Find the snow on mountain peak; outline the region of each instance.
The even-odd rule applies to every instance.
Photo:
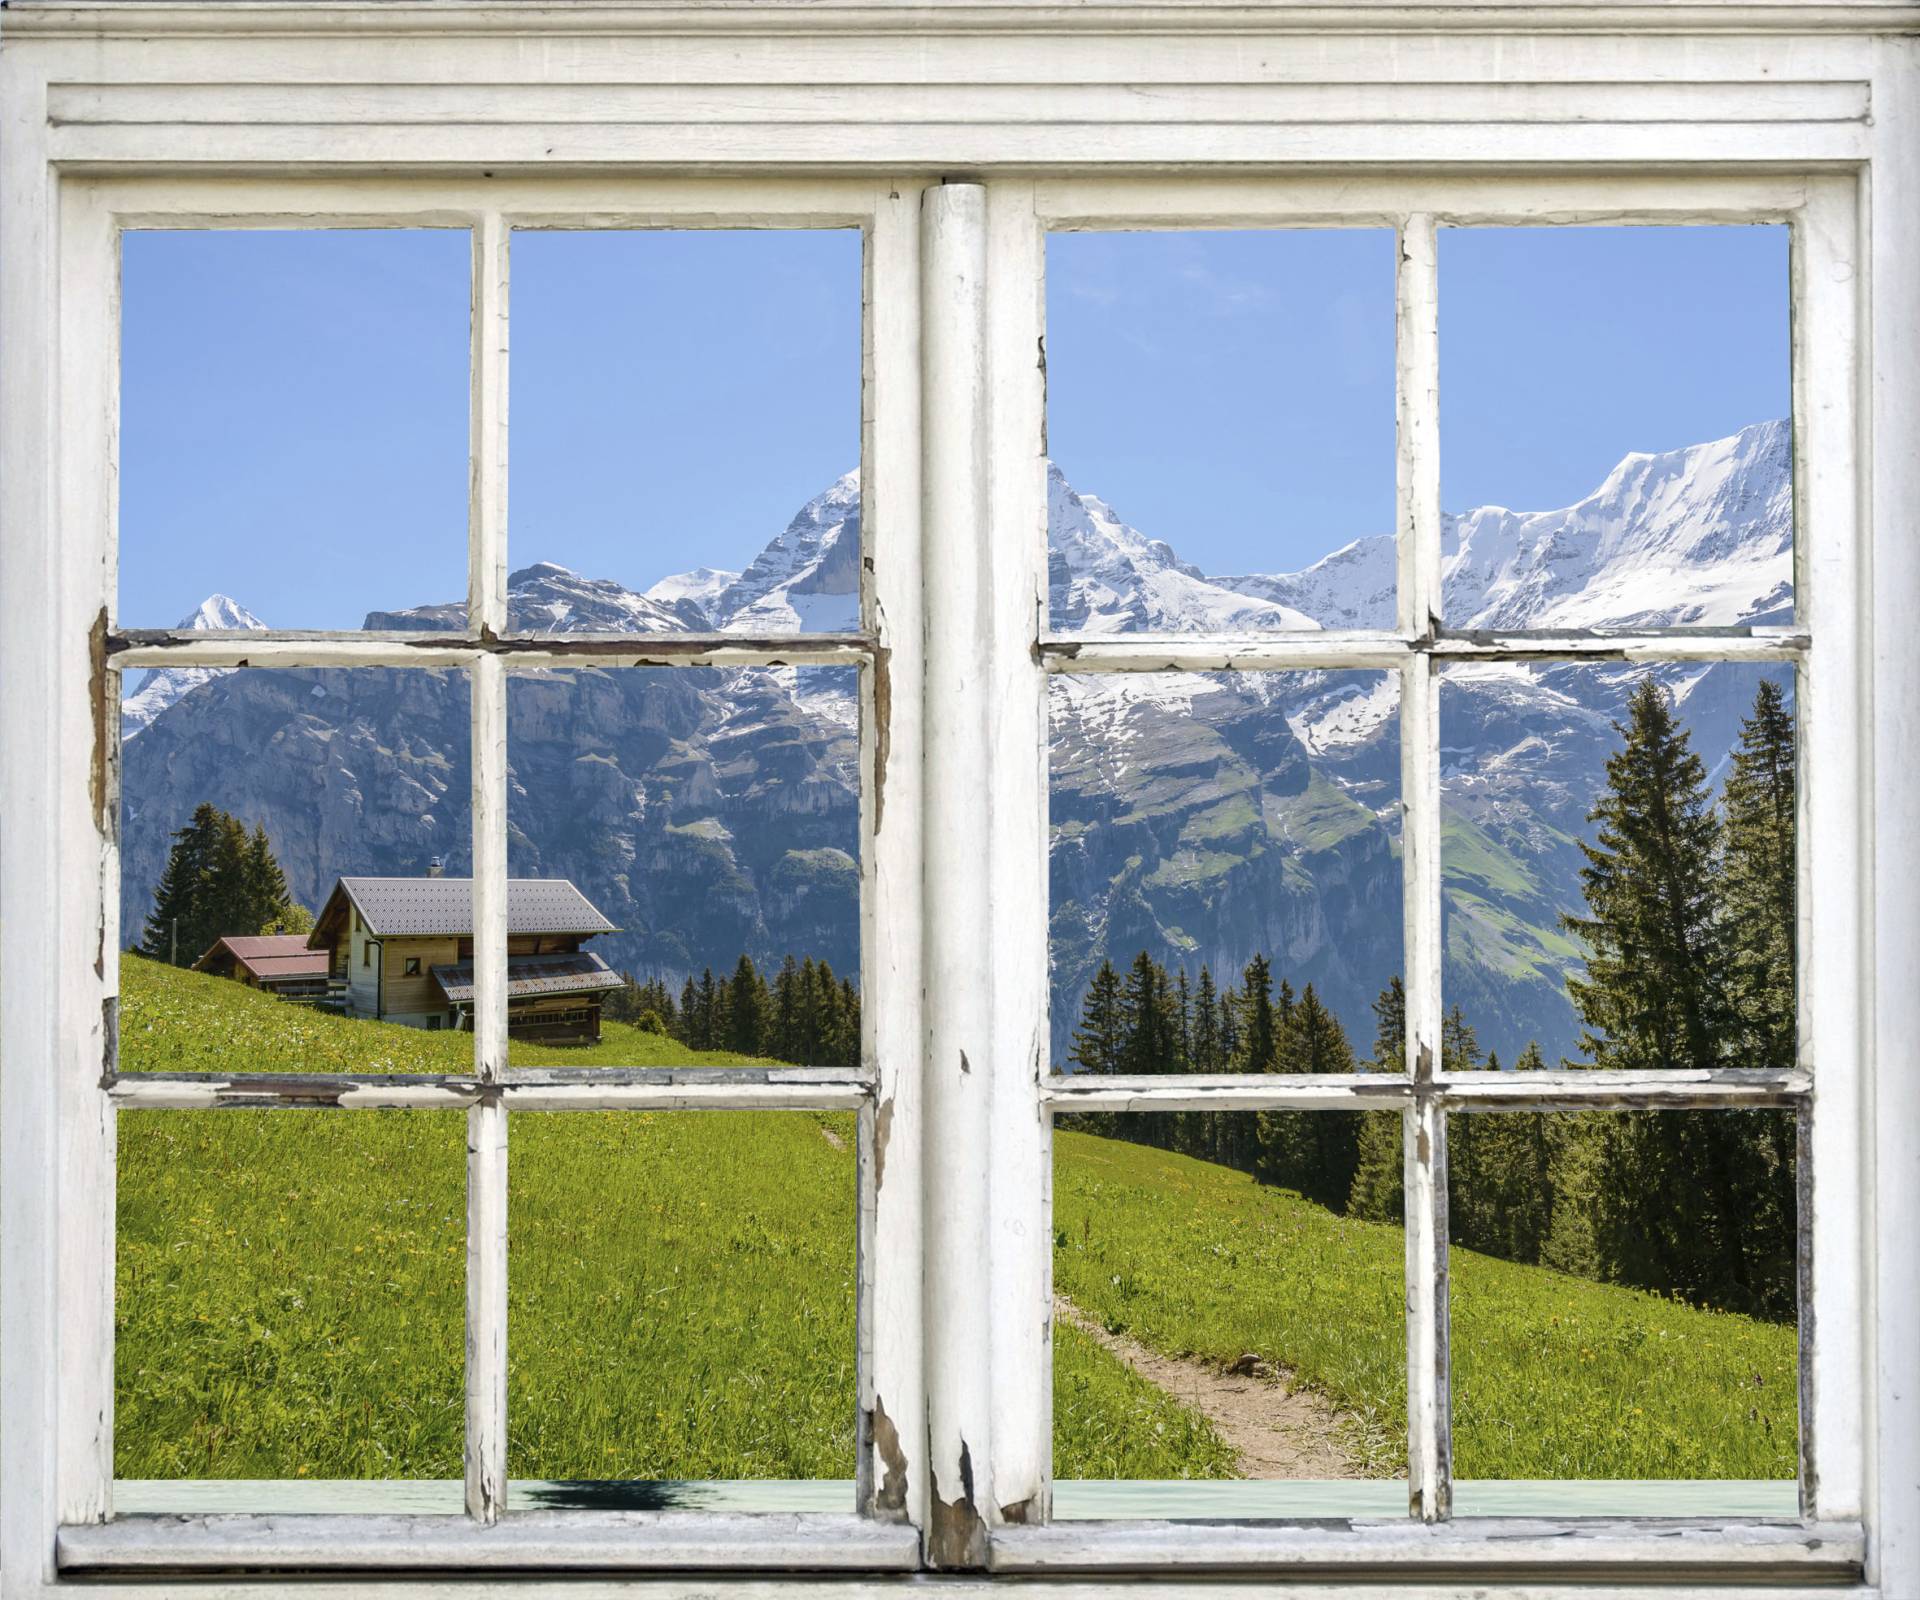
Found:
[[[717,598],[741,577],[741,573],[733,570],[699,567],[663,578],[644,591],[645,597],[663,605],[674,606],[686,601],[698,607],[706,617]]]
[[[1074,489],[1056,464],[1048,463],[1049,584],[1054,625],[1091,633],[1183,631],[1269,631],[1318,628],[1320,624],[1303,612],[1261,595],[1240,593],[1182,561],[1165,541],[1151,539],[1126,523],[1103,501]]]
[[[266,631],[267,625],[230,597],[220,592],[208,596],[193,613],[182,619],[176,626],[176,631]]]
[[[137,689],[125,694],[122,701],[122,739],[134,737],[173,704],[199,686],[223,674],[224,669],[182,667],[160,669],[148,673]],[[174,632],[209,632],[266,631],[267,625],[229,596],[219,593],[209,595],[196,610],[177,622]]]
[[[857,469],[844,474],[803,506],[780,536],[769,543],[746,569],[716,595],[706,609],[721,632],[764,633],[803,631],[852,631],[859,626],[860,475]]]
[[[1450,624],[1470,628],[1559,628],[1730,625],[1786,620],[1791,611],[1792,541],[1791,429],[1785,420],[1755,424],[1727,438],[1656,454],[1632,453],[1623,458],[1593,492],[1570,507],[1524,514],[1489,505],[1446,519],[1443,529],[1445,599]]]

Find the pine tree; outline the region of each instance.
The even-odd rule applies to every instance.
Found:
[[[1190,1059],[1192,1071],[1202,1074],[1217,1073],[1225,1069],[1228,1058],[1224,1048],[1221,1029],[1220,1000],[1209,968],[1202,964],[1196,988]],[[1221,1159],[1221,1114],[1214,1113],[1195,1113],[1189,1122],[1191,1154],[1216,1163]]]
[[[1770,680],[1761,680],[1750,716],[1744,721],[1723,794],[1724,827],[1723,906],[1731,950],[1730,998],[1739,1020],[1740,1065],[1780,1069],[1793,1067],[1797,1055],[1795,991],[1796,925],[1795,751],[1793,719],[1780,685]]]
[[[142,949],[150,957],[187,966],[204,951],[191,947],[194,901],[219,828],[220,811],[208,802],[197,806],[188,824],[174,833],[174,842],[155,893],[155,905],[147,921]]]
[[[835,1060],[838,1065],[858,1068],[861,1064],[861,1003],[857,986],[849,979],[842,979],[840,989],[839,1025]]]
[[[1647,677],[1630,697],[1628,723],[1615,725],[1625,745],[1607,760],[1607,788],[1588,818],[1598,826],[1595,841],[1580,843],[1587,862],[1580,873],[1589,915],[1561,919],[1587,946],[1586,976],[1568,979],[1568,991],[1583,1024],[1580,1048],[1601,1068],[1710,1068],[1721,1065],[1729,1029],[1727,941],[1716,908],[1716,870],[1721,828],[1708,794],[1704,767],[1657,682]]]
[[[1448,1118],[1447,1161],[1448,1203],[1450,1240],[1464,1245],[1479,1234],[1480,1192],[1479,1132],[1474,1114]],[[1477,1035],[1457,1002],[1442,1019],[1442,1067],[1447,1073],[1477,1070],[1482,1066]]]
[[[698,991],[690,974],[683,984],[679,1003],[675,1038],[689,1049],[697,1049],[701,1047],[698,1040]]]
[[[1177,1027],[1167,974],[1146,950],[1141,950],[1130,967],[1122,998],[1123,1042],[1121,1071],[1130,1074],[1163,1074],[1177,1070]]]
[[[799,1022],[802,1000],[800,989],[800,968],[793,955],[787,953],[772,985],[769,1052],[777,1059],[788,1062],[797,1062]]]
[[[764,981],[760,978],[750,957],[743,952],[737,962],[729,993],[730,1050],[750,1056],[759,1056],[765,1053],[764,1024],[766,1005]]]
[[[1377,1221],[1399,1223],[1404,1219],[1404,1157],[1401,1113],[1391,1110],[1362,1112],[1357,1137],[1356,1168],[1348,1206],[1349,1214]],[[1402,979],[1395,975],[1372,1004],[1377,1024],[1371,1070],[1384,1073],[1405,1073],[1405,999]]]
[[[1721,823],[1708,798],[1704,768],[1659,686],[1648,678],[1632,693],[1621,749],[1608,759],[1608,785],[1589,818],[1599,826],[1581,874],[1589,915],[1563,920],[1587,945],[1586,976],[1567,985],[1584,1027],[1581,1048],[1600,1068],[1714,1068],[1739,1041],[1738,1017],[1730,1001],[1735,966],[1728,920],[1720,911]],[[1774,1275],[1754,1247],[1755,1220],[1770,1212],[1769,1158],[1744,1118],[1727,1113],[1637,1111],[1588,1114],[1569,1127],[1555,1154],[1555,1217],[1548,1251],[1558,1265],[1584,1255],[1593,1275],[1728,1309],[1759,1312],[1779,1298]]]
[[[1093,1074],[1111,1076],[1119,1073],[1125,1041],[1123,1004],[1120,979],[1110,961],[1103,961],[1089,986],[1083,1002],[1081,1023],[1074,1031],[1071,1058],[1081,1070]]]
[[[1200,970],[1195,996],[1192,1041],[1190,1056],[1193,1071],[1203,1074],[1216,1073],[1222,1069],[1223,1059],[1216,989],[1209,968],[1203,964]]]
[[[1258,1113],[1259,1174],[1263,1181],[1285,1185],[1329,1207],[1344,1208],[1351,1192],[1357,1160],[1357,1120],[1353,1112],[1269,1111]],[[1275,1071],[1298,1075],[1348,1074],[1356,1068],[1351,1047],[1337,1018],[1324,1007],[1310,983],[1294,1001],[1290,987],[1283,983],[1278,1014],[1285,1019],[1278,1041]]]
[[[693,1047],[702,1050],[712,1050],[719,1047],[720,1039],[719,1025],[722,1012],[718,986],[710,967],[703,969],[694,1010]]]
[[[1255,954],[1244,970],[1240,1012],[1241,1046],[1238,1060],[1242,1069],[1251,1072],[1269,1072],[1273,1070],[1278,1048],[1278,1031],[1273,1001],[1270,963],[1264,955]]]
[[[197,806],[187,826],[177,831],[144,932],[141,949],[153,957],[189,966],[224,936],[250,936],[269,931],[310,931],[312,915],[293,903],[263,825],[249,833],[240,820],[208,802]]]

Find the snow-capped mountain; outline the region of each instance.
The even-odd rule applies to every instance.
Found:
[[[673,607],[682,602],[690,602],[699,608],[703,617],[709,616],[711,607],[718,597],[740,578],[741,573],[730,570],[699,567],[659,580],[644,591],[644,597],[664,606]]]
[[[1791,429],[1784,420],[1751,426],[1728,438],[1654,455],[1627,455],[1591,495],[1562,510],[1524,514],[1487,506],[1447,520],[1443,547],[1446,617],[1451,625],[1478,628],[1564,628],[1726,625],[1790,621],[1792,576]]]
[[[1086,983],[1103,958],[1125,963],[1139,949],[1228,983],[1256,950],[1296,985],[1312,980],[1361,1046],[1371,1037],[1370,1001],[1401,964],[1397,699],[1391,673],[1061,676],[1052,683],[1053,1047],[1064,1061]],[[795,951],[851,959],[857,830],[856,715],[851,673],[785,669],[627,674],[588,669],[518,682],[510,714],[514,871],[565,872],[620,923],[608,959],[667,976]],[[339,871],[410,872],[443,855],[455,871],[465,856],[465,697],[456,673],[217,673],[158,673],[127,701],[125,926],[137,930],[172,827],[202,798],[268,825],[299,894],[315,897]],[[1442,687],[1448,991],[1506,1060],[1532,1037],[1553,1057],[1573,1048],[1565,975],[1580,960],[1558,917],[1579,905],[1578,848],[1623,701],[1644,668],[1599,664],[1450,669]],[[1680,451],[1626,457],[1592,494],[1561,510],[1524,513],[1488,506],[1446,519],[1443,536],[1446,620],[1458,627],[1569,628],[1778,621],[1791,614],[1790,437],[1777,421]],[[1049,469],[1052,624],[1097,632],[1389,627],[1394,619],[1394,540],[1389,532],[1352,542],[1298,573],[1211,577]],[[643,594],[542,561],[510,575],[512,626],[542,632],[839,630],[857,625],[859,477],[849,472],[808,503],[741,574],[699,568],[664,579]],[[1717,779],[1761,668],[1683,665],[1658,669]],[[369,614],[368,628],[459,628],[465,607],[451,602]],[[182,627],[259,627],[235,603],[216,596]]]
[[[1237,591],[1179,559],[1169,544],[1150,538],[1128,525],[1103,501],[1073,489],[1057,466],[1048,465],[1049,582],[1053,625],[1058,629],[1102,633],[1178,631],[1268,631],[1319,627],[1314,617],[1270,597]]]
[[[194,668],[167,668],[148,673],[143,681],[122,699],[122,740],[134,737],[167,709],[195,689],[221,675],[222,669]],[[177,623],[174,631],[264,631],[268,626],[228,596],[217,593],[209,596],[194,612]]]
[[[797,631],[852,631],[859,626],[860,491],[858,470],[848,472],[803,507],[780,537],[769,544],[746,570],[716,595],[706,611],[717,628],[730,633],[755,634]]]
[[[538,562],[508,574],[508,626],[517,631],[541,634],[704,631],[709,624],[700,607],[688,599],[664,601],[632,592],[613,580],[586,578],[555,562]],[[464,600],[369,614],[363,626],[368,629],[414,631],[465,629],[468,614]]]

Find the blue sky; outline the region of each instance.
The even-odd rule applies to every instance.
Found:
[[[220,589],[280,627],[356,627],[367,610],[461,597],[465,588],[469,239],[463,231],[135,233],[125,238],[121,455],[121,621],[167,626]],[[860,240],[848,232],[518,234],[512,274],[510,545],[514,565],[545,558],[637,587],[692,565],[739,567],[858,455]],[[1393,513],[1393,242],[1386,231],[1058,235],[1048,242],[1049,448],[1072,480],[1208,571],[1293,569],[1359,535],[1391,530]],[[1595,486],[1622,453],[1691,444],[1788,410],[1785,229],[1446,230],[1441,242],[1443,499],[1450,510],[1492,501],[1527,510],[1569,503]]]
[[[1295,570],[1358,536],[1394,528],[1393,235],[1386,230],[1054,235],[1048,245],[1049,449],[1072,483],[1109,501],[1124,518],[1212,573]],[[1440,245],[1443,504],[1452,511],[1492,502],[1529,510],[1564,506],[1594,489],[1623,454],[1696,444],[1789,410],[1787,250],[1784,228],[1443,230]]]
[[[120,617],[127,626],[171,626],[213,591],[226,591],[274,627],[358,627],[367,611],[464,597],[468,485],[469,237],[464,231],[133,233],[124,240]],[[512,244],[508,557],[517,566],[545,558],[641,589],[664,574],[700,565],[742,567],[818,491],[859,462],[860,235],[856,231],[519,233]]]

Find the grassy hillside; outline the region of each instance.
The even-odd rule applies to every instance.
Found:
[[[461,1112],[124,1112],[120,1118],[116,1469],[121,1477],[459,1477],[462,1445],[465,1119]],[[854,1440],[854,1133],[851,1116],[794,1112],[530,1114],[513,1120],[510,1137],[510,1472],[541,1478],[852,1477]],[[312,1013],[223,981],[130,958],[122,969],[123,1064],[128,1070],[457,1072],[470,1070],[470,1039]],[[1229,1476],[1232,1458],[1205,1422],[1069,1329],[1057,1352],[1062,1471],[1078,1476]],[[612,1024],[596,1050],[515,1048],[516,1064],[737,1062]]]
[[[1398,1472],[1404,1451],[1403,1235],[1399,1228],[1339,1218],[1291,1193],[1203,1161],[1062,1129],[1055,1135],[1055,1284],[1091,1315],[1157,1349],[1226,1362],[1249,1350],[1286,1364],[1350,1415],[1348,1450],[1372,1470]],[[1458,1250],[1452,1252],[1453,1433],[1457,1474],[1463,1478],[1791,1478],[1796,1470],[1796,1336],[1793,1328],[1671,1303],[1660,1297]]]
[[[457,1477],[461,1469],[465,1119],[459,1112],[126,1112],[120,1119],[117,1472],[124,1477]],[[510,1471],[523,1478],[850,1477],[853,1469],[854,1130],[849,1116],[795,1112],[527,1114],[511,1130]],[[1250,1349],[1284,1362],[1351,1413],[1349,1452],[1371,1472],[1398,1472],[1404,1384],[1400,1231],[1346,1220],[1224,1168],[1063,1130],[1056,1145],[1056,1272],[1060,1288],[1091,1315],[1163,1351],[1228,1360]],[[1794,1444],[1794,1332],[1456,1251],[1454,1259],[1455,1438],[1462,1477],[1791,1476]],[[128,1069],[467,1071],[470,1039],[312,1014],[223,981],[131,960],[123,964],[123,1048]],[[1204,1420],[1067,1327],[1055,1353],[1055,1466],[1061,1478],[1231,1477],[1234,1460]],[[529,1049],[517,1062],[656,1064],[689,1056],[658,1037],[612,1027],[597,1050]]]

